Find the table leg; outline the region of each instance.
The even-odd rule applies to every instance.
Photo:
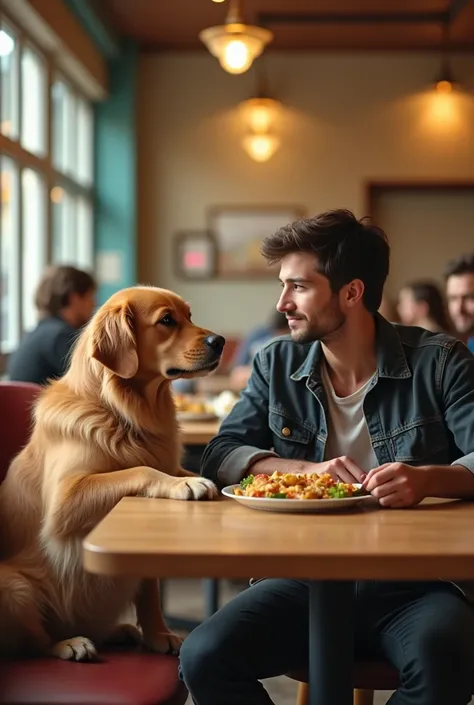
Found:
[[[204,590],[205,612],[205,617],[207,618],[213,615],[219,608],[219,593],[220,583],[219,579],[209,578],[204,580]]]
[[[309,659],[310,705],[352,705],[353,699],[352,674],[354,655],[354,619],[355,597],[354,582],[316,581],[309,584]]]

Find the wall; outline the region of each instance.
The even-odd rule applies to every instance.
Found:
[[[108,100],[97,104],[95,108],[95,172],[96,206],[94,216],[97,265],[99,285],[98,300],[100,304],[118,289],[136,284],[137,277],[136,257],[137,249],[137,224],[136,209],[137,178],[136,167],[137,145],[136,108],[136,84],[137,46],[132,42],[124,42],[119,56],[109,62],[109,76],[110,92]]]
[[[253,163],[240,146],[241,126],[235,108],[239,101],[251,96],[256,84],[253,72],[239,76],[227,75],[213,58],[203,53],[144,55],[140,56],[138,96],[138,156],[139,280],[174,289],[191,302],[195,320],[223,332],[242,332],[266,319],[279,293],[277,282],[188,282],[175,278],[172,265],[172,238],[176,230],[206,226],[206,209],[212,205],[289,203],[303,205],[309,214],[335,207],[350,207],[360,216],[364,214],[365,181],[381,179],[474,179],[474,103],[472,95],[455,95],[449,103],[435,104],[427,88],[439,69],[438,57],[429,54],[397,55],[338,55],[269,53],[265,61],[273,92],[287,107],[281,126],[282,149],[266,164]],[[461,81],[474,85],[474,57],[456,57],[454,68]]]

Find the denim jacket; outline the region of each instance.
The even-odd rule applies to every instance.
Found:
[[[395,325],[376,315],[377,370],[364,402],[364,411],[374,452],[380,464],[397,461],[413,465],[444,464],[461,464],[474,473],[474,357],[464,344],[445,334],[434,334],[420,328]],[[284,458],[323,462],[328,431],[326,398],[320,371],[322,352],[321,343],[297,344],[286,336],[269,341],[256,355],[250,380],[239,401],[222,424],[218,435],[209,443],[202,457],[201,473],[221,486],[239,482],[253,462],[263,457],[274,455]]]
[[[464,344],[444,334],[434,334],[420,328],[393,325],[377,314],[377,371],[364,402],[364,411],[374,452],[380,464],[397,461],[413,465],[463,465],[474,474],[474,357]],[[321,462],[324,458],[328,430],[326,398],[320,371],[322,352],[320,343],[294,344],[288,336],[268,342],[256,355],[250,380],[240,399],[222,425],[218,435],[209,443],[202,457],[201,473],[221,486],[239,482],[253,462],[263,457],[275,455],[285,458]],[[474,602],[474,582],[451,583],[462,592],[470,602]]]

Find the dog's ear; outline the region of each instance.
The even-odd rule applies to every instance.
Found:
[[[105,307],[98,314],[93,322],[91,338],[91,357],[95,359],[118,376],[125,379],[133,378],[138,369],[138,359],[134,329],[133,313],[128,304],[111,307]]]

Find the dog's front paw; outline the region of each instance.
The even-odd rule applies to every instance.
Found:
[[[143,643],[144,647],[156,653],[171,655],[175,655],[179,654],[181,646],[183,640],[175,634],[168,632],[162,632],[156,634],[149,638],[145,638]]]
[[[106,643],[110,645],[125,646],[136,646],[142,644],[143,639],[143,635],[140,629],[132,623],[124,623],[116,626],[111,634],[107,638]]]
[[[59,659],[79,662],[84,661],[93,661],[97,660],[97,652],[93,643],[88,639],[84,637],[76,637],[61,641],[55,644],[50,651],[50,655]]]
[[[181,481],[176,486],[172,488],[170,496],[172,499],[187,500],[212,499],[216,498],[218,494],[216,486],[208,479],[200,477],[189,477]]]

